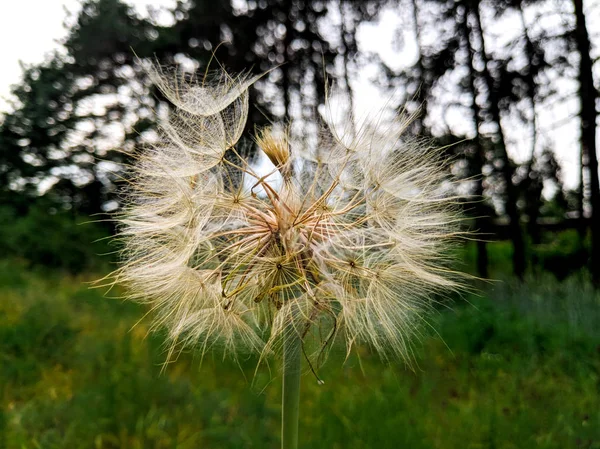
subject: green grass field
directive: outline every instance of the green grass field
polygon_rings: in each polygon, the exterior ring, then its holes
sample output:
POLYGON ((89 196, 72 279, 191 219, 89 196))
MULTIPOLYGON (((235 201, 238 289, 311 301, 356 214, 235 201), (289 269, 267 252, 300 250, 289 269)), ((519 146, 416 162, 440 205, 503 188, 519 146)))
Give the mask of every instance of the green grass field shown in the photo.
MULTIPOLYGON (((481 295, 457 300, 451 309, 442 309, 431 320, 440 335, 430 332, 416 346, 416 365, 413 371, 400 364, 384 364, 364 347, 343 364, 342 354, 333 354, 320 372, 326 384, 320 386, 309 372, 303 377, 300 430, 301 448, 377 449, 460 448, 600 448, 600 295, 592 291, 585 279, 574 276, 561 284, 549 277, 521 284, 509 281, 483 286, 481 295)), ((131 328, 144 313, 143 307, 104 297, 100 291, 87 288, 94 275, 76 277, 51 273, 33 273, 13 262, 0 262, 0 447, 13 449, 148 448, 277 448, 279 444, 280 381, 277 369, 264 367, 254 376, 255 360, 223 361, 216 355, 206 357, 201 365, 197 354, 185 353, 161 372, 166 355, 160 335, 147 335, 147 322, 131 328)))

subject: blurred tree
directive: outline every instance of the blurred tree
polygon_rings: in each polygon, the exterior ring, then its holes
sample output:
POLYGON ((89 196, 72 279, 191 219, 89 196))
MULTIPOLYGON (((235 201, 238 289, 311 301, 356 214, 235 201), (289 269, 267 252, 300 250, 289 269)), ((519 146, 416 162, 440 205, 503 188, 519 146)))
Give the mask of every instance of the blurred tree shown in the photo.
POLYGON ((510 234, 513 246, 513 271, 516 276, 522 279, 525 271, 525 246, 520 223, 520 216, 517 204, 518 192, 513 182, 513 178, 515 171, 515 165, 508 155, 505 134, 501 120, 501 99, 500 88, 502 81, 498 72, 492 71, 496 64, 490 64, 490 59, 486 44, 486 40, 482 24, 480 0, 465 0, 462 6, 467 10, 467 23, 470 33, 471 43, 477 50, 481 66, 480 73, 483 87, 487 96, 486 109, 488 123, 493 124, 495 128, 495 157, 497 158, 505 196, 505 203, 506 213, 509 219, 510 234))
POLYGON ((31 197, 35 197, 37 193, 37 186, 41 172, 48 174, 57 164, 56 160, 48 156, 48 150, 58 150, 58 144, 68 130, 69 123, 64 124, 62 120, 53 118, 51 112, 56 111, 57 118, 68 118, 72 105, 61 101, 63 91, 68 91, 73 81, 63 76, 63 63, 56 58, 46 65, 25 70, 22 83, 14 88, 12 92, 16 98, 15 111, 5 116, 0 124, 0 193, 3 204, 11 204, 18 210, 23 210, 31 197))
MULTIPOLYGON (((456 152, 465 161, 459 167, 463 176, 470 180, 470 192, 485 201, 476 202, 473 208, 476 228, 483 233, 493 228, 485 217, 494 214, 489 205, 508 217, 513 248, 514 273, 521 277, 525 269, 525 242, 520 222, 526 217, 528 232, 536 242, 540 233, 537 222, 546 201, 541 194, 547 184, 561 207, 551 210, 568 212, 571 203, 567 201, 556 161, 551 153, 552 144, 540 130, 538 110, 570 100, 573 96, 558 84, 562 81, 572 80, 575 69, 573 55, 579 47, 574 39, 573 12, 545 0, 503 0, 496 2, 483 2, 476 0, 400 0, 398 4, 409 13, 417 49, 416 62, 397 76, 391 69, 389 75, 406 86, 406 99, 402 107, 410 111, 423 107, 422 119, 413 130, 421 134, 430 132, 443 142, 454 143, 459 139, 473 138, 454 147, 456 152), (529 158, 522 164, 518 164, 508 156, 507 127, 516 121, 529 129, 529 158), (521 24, 521 30, 508 40, 495 39, 492 29, 501 19, 521 24), (458 110, 465 120, 458 126, 448 124, 458 110), (559 27, 549 27, 542 24, 558 18, 563 21, 559 27), (465 123, 472 123, 471 131, 465 130, 465 123), (526 16, 535 16, 528 25, 526 16)), ((485 276, 487 262, 485 242, 478 242, 478 271, 485 276)), ((523 149, 523 139, 514 144, 523 149)))
MULTIPOLYGON (((513 263, 515 275, 522 277, 525 269, 525 250, 517 204, 518 192, 512 180, 516 167, 508 155, 501 120, 500 90, 502 73, 495 69, 498 64, 491 64, 482 28, 479 1, 473 0, 446 1, 410 0, 418 43, 420 33, 436 33, 436 39, 428 47, 419 43, 417 62, 402 74, 401 78, 408 87, 406 108, 415 109, 414 102, 425 106, 424 121, 433 112, 429 107, 440 103, 435 89, 452 77, 459 79, 452 87, 458 90, 450 101, 446 100, 443 114, 455 109, 468 109, 467 116, 471 117, 474 139, 455 147, 467 163, 462 175, 473 180, 472 193, 478 198, 473 209, 477 230, 485 235, 491 231, 488 217, 492 209, 488 207, 485 201, 502 199, 502 204, 510 223, 510 234, 513 245, 513 263), (484 186, 493 184, 493 190, 486 192, 484 186), (465 97, 471 100, 465 105, 465 97)), ((485 242, 481 241, 478 245, 477 267, 480 275, 487 276, 487 254, 485 242)), ((466 135, 455 135, 452 129, 445 127, 442 131, 452 143, 464 139, 466 135)), ((451 90, 447 84, 443 90, 451 90)))
POLYGON ((412 30, 417 52, 415 63, 398 73, 389 68, 387 73, 394 86, 401 88, 405 91, 405 99, 400 109, 410 114, 417 112, 413 126, 408 130, 416 135, 431 135, 432 120, 430 106, 430 102, 435 103, 434 87, 443 81, 444 77, 461 64, 459 50, 461 43, 461 36, 457 27, 455 13, 455 5, 453 0, 400 0, 393 3, 397 5, 398 9, 405 12, 404 21, 409 23, 412 30), (435 43, 424 44, 422 34, 435 33, 435 43))
POLYGON ((260 84, 252 99, 260 108, 251 115, 247 127, 268 123, 268 114, 295 119, 300 123, 315 122, 317 106, 322 101, 325 85, 324 75, 332 69, 338 49, 330 45, 319 29, 329 6, 323 1, 281 0, 236 2, 180 1, 172 12, 174 24, 161 27, 156 11, 144 20, 120 0, 85 0, 64 42, 64 53, 56 53, 45 64, 27 69, 22 82, 12 90, 18 101, 0 125, 0 176, 4 196, 11 197, 18 191, 24 199, 38 195, 50 196, 63 206, 87 213, 99 212, 116 199, 114 181, 132 149, 152 136, 151 130, 155 128, 155 113, 164 99, 156 90, 149 88, 141 58, 153 57, 165 64, 183 63, 191 70, 200 65, 206 66, 213 50, 222 43, 216 55, 219 64, 234 72, 240 72, 251 67, 263 71, 273 69, 260 84))
POLYGON ((467 87, 471 94, 471 105, 475 134, 472 150, 468 153, 471 157, 470 163, 471 169, 469 174, 473 177, 475 185, 474 194, 479 206, 475 208, 477 214, 476 221, 478 231, 482 233, 482 239, 477 241, 477 266, 478 274, 486 279, 488 275, 488 257, 485 239, 491 231, 489 220, 490 209, 484 204, 484 177, 483 172, 487 162, 486 149, 490 147, 490 141, 481 134, 482 118, 482 109, 477 101, 477 83, 476 56, 474 48, 470 43, 470 35, 467 23, 468 17, 466 8, 459 8, 457 21, 462 34, 461 48, 466 49, 467 59, 467 87))
MULTIPOLYGON (((135 147, 156 137, 156 114, 164 110, 165 97, 149 85, 142 61, 153 57, 162 64, 180 64, 189 71, 208 64, 213 52, 212 68, 220 65, 233 72, 248 70, 267 73, 251 91, 251 109, 246 131, 268 124, 272 117, 291 121, 293 137, 318 143, 318 108, 324 99, 327 77, 338 78, 349 96, 349 113, 354 112, 352 81, 366 61, 382 64, 377 55, 360 55, 357 34, 361 23, 375 19, 389 8, 399 9, 407 25, 398 36, 412 34, 417 47, 414 64, 401 71, 382 65, 390 85, 406 93, 400 109, 410 114, 420 112, 408 131, 414 135, 433 137, 456 158, 455 170, 464 178, 469 192, 477 198, 472 208, 475 227, 483 234, 493 233, 496 213, 509 219, 515 275, 522 276, 525 269, 525 243, 520 221, 525 221, 533 243, 540 240, 539 218, 550 213, 563 214, 573 207, 572 195, 562 187, 560 171, 539 117, 546 106, 563 102, 575 93, 580 102, 581 152, 582 164, 578 208, 583 228, 584 209, 591 212, 591 230, 600 228, 600 200, 596 140, 597 99, 590 34, 582 0, 558 3, 548 0, 501 0, 493 3, 476 0, 399 0, 354 2, 349 0, 243 0, 216 2, 209 0, 179 0, 168 21, 154 9, 144 19, 120 0, 83 0, 80 14, 69 17, 69 33, 62 48, 42 64, 25 68, 22 82, 12 88, 15 100, 11 112, 0 118, 0 200, 24 216, 32 200, 42 195, 49 203, 87 215, 118 206, 115 183, 135 147), (522 124, 529 134, 528 158, 520 165, 509 157, 510 136, 507 122, 522 124), (493 39, 493 25, 508 19, 522 28, 510 40, 493 39), (562 80, 577 80, 578 92, 564 92, 562 80), (545 16, 560 17, 560 26, 542 27, 545 16), (555 193, 550 199, 541 195, 544 187, 550 185, 555 193), (463 121, 460 127, 450 123, 458 114, 463 121)), ((592 232, 592 269, 597 283, 600 278, 600 234, 592 232)), ((488 263, 486 242, 478 242, 478 272, 486 277, 488 263)))
MULTIPOLYGON (((593 66, 591 55, 591 45, 584 12, 582 0, 572 0, 576 19, 575 26, 575 39, 577 51, 579 55, 578 77, 579 85, 579 97, 581 105, 580 113, 581 147, 582 172, 587 165, 590 183, 591 227, 592 250, 591 265, 592 278, 596 287, 600 287, 600 231, 600 188, 596 142, 596 121, 597 117, 596 102, 599 93, 594 85, 593 66)), ((583 204, 583 175, 581 179, 582 183, 580 188, 582 192, 581 204, 583 204)), ((580 213, 583 219, 583 206, 580 213)))
POLYGON ((351 83, 351 61, 357 57, 358 49, 356 38, 356 31, 361 19, 355 15, 352 7, 353 3, 346 0, 339 0, 338 5, 340 20, 339 32, 341 40, 341 50, 343 59, 342 70, 342 76, 349 101, 349 108, 352 120, 354 120, 354 96, 351 83))
POLYGON ((341 54, 341 72, 337 77, 343 80, 345 89, 349 100, 348 108, 352 115, 356 113, 354 98, 355 94, 352 85, 352 79, 357 77, 362 65, 366 62, 365 58, 382 66, 379 55, 371 54, 372 55, 360 54, 357 39, 357 32, 360 24, 369 22, 377 19, 379 15, 389 2, 373 0, 357 2, 350 0, 338 0, 339 27, 338 31, 339 37, 338 54, 341 54))
MULTIPOLYGON (((542 194, 544 178, 543 174, 548 171, 545 166, 536 169, 537 156, 536 151, 539 139, 538 132, 537 103, 545 98, 539 98, 539 92, 537 80, 540 76, 540 72, 547 66, 543 48, 539 42, 535 42, 531 39, 525 16, 523 0, 510 0, 513 4, 509 5, 516 9, 521 23, 522 33, 518 39, 524 42, 523 53, 525 57, 525 62, 512 79, 511 86, 507 89, 511 94, 516 90, 516 106, 518 110, 518 115, 524 123, 529 123, 531 131, 531 147, 529 160, 525 165, 521 190, 521 196, 524 205, 523 209, 528 219, 527 224, 527 231, 533 243, 538 245, 541 241, 541 234, 538 221, 543 200, 542 194), (518 106, 525 102, 525 109, 518 106)), ((508 61, 502 66, 506 73, 511 73, 510 63, 508 61)), ((559 178, 555 172, 549 175, 555 182, 559 182, 559 178)), ((509 94, 508 98, 514 100, 513 96, 509 94)), ((550 151, 545 152, 552 158, 550 151)), ((562 191, 562 184, 557 186, 562 191)), ((553 167, 550 163, 549 167, 553 167)))
POLYGON ((540 242, 540 230, 537 222, 540 215, 540 209, 544 201, 542 194, 544 182, 552 182, 558 192, 562 192, 561 180, 556 172, 552 173, 550 161, 554 161, 550 148, 545 144, 542 153, 537 149, 544 143, 540 140, 537 109, 548 100, 557 95, 549 80, 553 65, 547 60, 545 48, 549 40, 546 30, 541 30, 533 39, 525 15, 525 8, 529 6, 538 7, 546 2, 542 0, 506 0, 495 2, 490 5, 495 19, 517 19, 521 26, 521 32, 505 45, 501 52, 496 52, 495 58, 499 80, 498 97, 501 109, 509 111, 526 128, 530 128, 530 148, 528 161, 516 167, 513 182, 519 190, 518 203, 527 219, 527 230, 534 244, 540 242))
POLYGON ((151 109, 154 103, 143 85, 131 81, 141 70, 131 53, 130 44, 143 51, 148 35, 152 35, 153 25, 134 16, 129 7, 116 0, 86 1, 65 43, 66 54, 57 52, 44 63, 27 69, 21 83, 13 88, 12 94, 17 98, 12 112, 6 115, 0 128, 0 158, 2 169, 4 195, 13 196, 16 192, 29 197, 41 195, 54 199, 61 207, 74 209, 87 214, 101 211, 101 206, 112 196, 115 165, 125 162, 126 158, 123 152, 112 151, 117 148, 123 149, 123 142, 139 142, 143 133, 152 123, 151 109), (133 89, 147 96, 143 102, 132 98, 133 89))

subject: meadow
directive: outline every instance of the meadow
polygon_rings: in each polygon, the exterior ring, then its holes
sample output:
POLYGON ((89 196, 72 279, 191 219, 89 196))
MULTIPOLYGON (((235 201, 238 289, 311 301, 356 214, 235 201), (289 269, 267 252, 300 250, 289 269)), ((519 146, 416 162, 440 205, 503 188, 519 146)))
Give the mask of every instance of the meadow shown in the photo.
MULTIPOLYGON (((320 386, 309 372, 303 377, 299 443, 302 448, 358 449, 543 448, 600 448, 600 293, 594 292, 584 274, 574 274, 561 283, 547 273, 520 283, 509 279, 480 285, 480 293, 456 299, 450 308, 441 307, 430 320, 432 327, 415 346, 415 362, 412 369, 400 362, 384 363, 367 348, 360 348, 344 362, 344 354, 334 352, 319 373, 325 382, 320 386)), ((198 353, 186 352, 165 367, 166 354, 161 335, 149 334, 146 319, 134 326, 146 311, 141 306, 106 297, 103 291, 89 288, 89 281, 98 278, 98 273, 74 275, 29 268, 13 260, 0 261, 0 449, 82 449, 86 448, 179 449, 276 448, 279 444, 280 380, 277 370, 263 367, 255 374, 256 360, 224 361, 215 353, 200 360, 198 353)))

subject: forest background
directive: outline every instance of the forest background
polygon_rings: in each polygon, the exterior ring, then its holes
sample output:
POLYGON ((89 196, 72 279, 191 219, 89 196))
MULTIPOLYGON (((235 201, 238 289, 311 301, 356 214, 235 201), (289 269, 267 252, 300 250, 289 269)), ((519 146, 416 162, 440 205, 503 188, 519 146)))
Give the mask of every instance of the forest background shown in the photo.
POLYGON ((307 145, 316 143, 326 89, 334 83, 346 100, 337 102, 351 121, 384 108, 383 117, 417 113, 407 132, 445 149, 465 203, 466 225, 481 237, 458 248, 459 268, 492 282, 478 284, 479 294, 456 299, 452 312, 442 308, 431 322, 440 334, 426 332, 414 351, 420 367, 413 372, 400 364, 383 364, 364 347, 339 369, 325 365, 326 386, 318 386, 307 377, 301 429, 309 430, 303 447, 564 447, 600 448, 600 294, 600 190, 598 164, 598 102, 600 83, 600 1, 575 0, 389 0, 385 1, 311 0, 183 0, 142 13, 121 0, 83 0, 75 13, 68 15, 61 44, 40 63, 23 66, 22 78, 12 88, 0 120, 0 447, 107 447, 268 447, 277 443, 277 375, 260 374, 253 384, 253 360, 221 365, 218 356, 200 366, 193 352, 184 354, 160 374, 164 354, 160 336, 146 336, 145 321, 131 330, 144 308, 105 298, 86 283, 110 271, 116 260, 111 214, 120 208, 119 181, 134 149, 156 138, 156 123, 168 101, 148 81, 143 59, 193 70, 205 68, 211 57, 233 73, 270 71, 252 88, 248 132, 274 121, 290 122, 292 138, 307 145))

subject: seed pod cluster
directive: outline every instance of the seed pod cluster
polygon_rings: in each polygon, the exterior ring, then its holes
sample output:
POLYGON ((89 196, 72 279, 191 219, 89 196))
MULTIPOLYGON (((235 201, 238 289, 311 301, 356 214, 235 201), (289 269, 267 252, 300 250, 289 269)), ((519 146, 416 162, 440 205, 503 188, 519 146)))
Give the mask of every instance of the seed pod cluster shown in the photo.
MULTIPOLYGON (((367 342, 384 355, 407 356, 410 343, 435 295, 458 287, 456 275, 447 268, 447 247, 460 233, 458 207, 441 153, 425 143, 404 138, 407 120, 397 119, 375 127, 366 120, 349 133, 350 116, 341 127, 324 117, 317 143, 310 147, 292 140, 286 131, 266 127, 253 137, 257 148, 271 164, 261 170, 242 155, 238 146, 246 125, 248 110, 248 88, 259 78, 246 75, 233 77, 225 73, 197 79, 177 70, 169 71, 154 67, 150 77, 175 108, 161 125, 159 142, 139 150, 124 197, 125 203, 119 217, 123 264, 114 275, 117 281, 126 284, 131 298, 152 306, 156 327, 166 327, 173 344, 188 344, 206 350, 216 343, 230 353, 255 352, 264 355, 277 349, 290 327, 304 339, 318 334, 324 344, 342 336, 350 349, 355 342, 367 342)), ((328 101, 325 110, 333 108, 328 101)))

